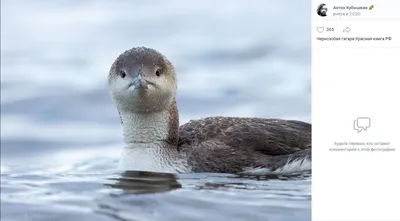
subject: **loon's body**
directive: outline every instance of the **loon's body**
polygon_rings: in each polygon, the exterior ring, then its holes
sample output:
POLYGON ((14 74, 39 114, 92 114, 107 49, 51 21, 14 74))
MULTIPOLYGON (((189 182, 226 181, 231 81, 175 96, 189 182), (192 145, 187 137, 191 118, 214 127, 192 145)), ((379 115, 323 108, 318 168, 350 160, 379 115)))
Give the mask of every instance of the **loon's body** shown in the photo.
POLYGON ((128 50, 119 56, 113 64, 110 71, 108 80, 112 98, 117 108, 123 125, 125 146, 120 159, 120 169, 173 173, 196 172, 241 173, 260 175, 271 173, 287 173, 311 170, 311 124, 299 121, 276 119, 225 117, 210 117, 198 120, 193 120, 179 127, 179 116, 176 102, 177 78, 173 65, 165 56, 153 49, 140 47, 128 50))

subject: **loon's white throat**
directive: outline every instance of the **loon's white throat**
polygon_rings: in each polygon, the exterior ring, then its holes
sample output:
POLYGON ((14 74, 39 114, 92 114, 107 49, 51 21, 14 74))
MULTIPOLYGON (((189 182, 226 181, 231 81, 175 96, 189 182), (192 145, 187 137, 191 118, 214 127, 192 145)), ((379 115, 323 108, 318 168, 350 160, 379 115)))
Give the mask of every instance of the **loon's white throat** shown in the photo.
POLYGON ((188 172, 191 170, 187 162, 185 154, 178 152, 175 143, 171 144, 169 143, 171 118, 169 110, 163 110, 163 111, 152 113, 136 113, 121 111, 120 112, 121 121, 123 126, 123 135, 126 146, 124 148, 122 152, 119 164, 119 169, 124 170, 131 170, 175 173, 188 172))

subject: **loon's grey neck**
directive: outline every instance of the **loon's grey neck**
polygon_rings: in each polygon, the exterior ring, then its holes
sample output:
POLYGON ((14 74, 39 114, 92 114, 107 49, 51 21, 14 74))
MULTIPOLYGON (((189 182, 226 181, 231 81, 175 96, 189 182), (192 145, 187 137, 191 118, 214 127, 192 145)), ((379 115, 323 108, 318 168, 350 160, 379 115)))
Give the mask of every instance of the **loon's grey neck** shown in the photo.
POLYGON ((175 173, 190 171, 186 157, 183 153, 178 152, 177 147, 179 135, 179 119, 175 101, 169 109, 157 112, 147 113, 137 113, 130 111, 123 111, 121 108, 119 111, 123 127, 123 134, 126 145, 122 152, 119 164, 119 169, 128 170, 162 172, 175 173))
POLYGON ((123 127, 123 135, 125 143, 127 148, 134 148, 140 144, 161 144, 166 147, 171 146, 176 148, 178 141, 179 137, 179 118, 176 104, 177 103, 173 102, 168 109, 163 110, 155 112, 135 112, 128 110, 124 109, 120 109, 119 112, 121 120, 123 127))

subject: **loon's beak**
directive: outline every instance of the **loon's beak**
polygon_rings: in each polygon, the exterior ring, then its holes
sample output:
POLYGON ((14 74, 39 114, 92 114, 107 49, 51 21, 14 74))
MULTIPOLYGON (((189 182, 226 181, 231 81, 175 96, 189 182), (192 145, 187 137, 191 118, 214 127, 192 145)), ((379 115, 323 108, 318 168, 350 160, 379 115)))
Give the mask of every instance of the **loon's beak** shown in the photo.
POLYGON ((136 89, 142 88, 146 89, 148 88, 148 84, 146 80, 143 78, 143 74, 140 72, 138 72, 133 79, 129 86, 129 87, 133 86, 136 89))

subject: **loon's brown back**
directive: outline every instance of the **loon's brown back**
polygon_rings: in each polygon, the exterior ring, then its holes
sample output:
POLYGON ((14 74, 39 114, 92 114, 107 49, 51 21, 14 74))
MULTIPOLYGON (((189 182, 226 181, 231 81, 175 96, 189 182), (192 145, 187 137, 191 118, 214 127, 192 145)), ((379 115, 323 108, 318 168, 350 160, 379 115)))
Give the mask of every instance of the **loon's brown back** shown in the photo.
POLYGON ((311 124, 304 122, 292 120, 273 119, 253 118, 225 117, 210 117, 198 120, 194 120, 180 126, 179 131, 179 140, 178 149, 198 144, 208 140, 217 140, 233 148, 250 148, 268 155, 284 155, 311 148, 311 124))

